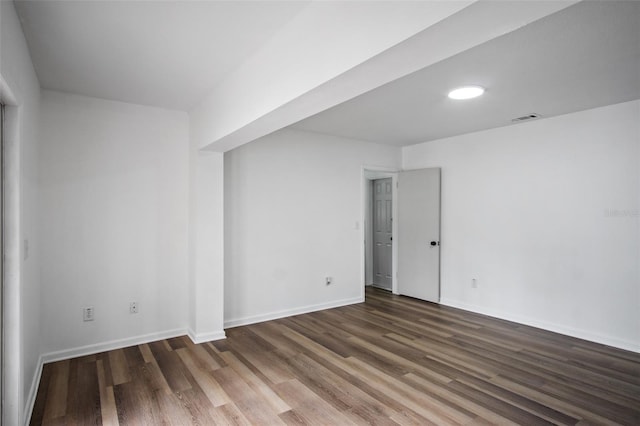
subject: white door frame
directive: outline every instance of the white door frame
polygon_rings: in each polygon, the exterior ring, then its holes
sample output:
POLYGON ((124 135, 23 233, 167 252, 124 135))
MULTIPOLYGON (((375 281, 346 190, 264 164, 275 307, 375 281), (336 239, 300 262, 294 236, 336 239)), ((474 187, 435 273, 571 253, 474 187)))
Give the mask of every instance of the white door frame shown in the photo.
POLYGON ((0 424, 22 424, 20 416, 24 416, 22 404, 23 399, 21 355, 20 280, 21 263, 20 256, 20 176, 19 127, 21 106, 1 75, 0 78, 0 100, 5 106, 3 152, 3 169, 4 177, 3 188, 4 202, 3 269, 2 319, 1 324, 3 333, 2 376, 2 408, 0 424))
MULTIPOLYGON (((392 216, 394 219, 392 223, 392 233, 394 237, 397 235, 397 222, 395 219, 397 216, 397 173, 401 170, 380 166, 375 166, 363 165, 361 173, 362 178, 361 195, 361 224, 360 228, 361 254, 361 281, 362 297, 364 300, 364 289, 367 284, 366 279, 367 253, 367 241, 371 245, 372 235, 367 235, 368 223, 370 221, 372 208, 369 195, 372 180, 384 178, 392 178, 392 216)), ((392 293, 398 294, 397 273, 397 244, 395 238, 392 243, 392 293)), ((369 263, 373 260, 369 258, 369 263)))

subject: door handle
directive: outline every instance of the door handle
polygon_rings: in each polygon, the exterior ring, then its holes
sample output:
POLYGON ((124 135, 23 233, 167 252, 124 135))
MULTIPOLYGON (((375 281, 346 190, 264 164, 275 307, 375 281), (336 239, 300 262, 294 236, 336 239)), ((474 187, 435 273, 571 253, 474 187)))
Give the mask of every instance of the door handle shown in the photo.
POLYGON ((439 241, 431 241, 430 244, 432 246, 440 245, 439 241))

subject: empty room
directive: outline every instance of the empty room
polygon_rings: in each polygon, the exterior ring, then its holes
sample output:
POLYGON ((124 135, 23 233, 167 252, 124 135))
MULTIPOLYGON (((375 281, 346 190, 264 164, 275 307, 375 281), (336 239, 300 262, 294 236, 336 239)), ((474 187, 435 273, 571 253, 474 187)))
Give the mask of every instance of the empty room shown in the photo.
POLYGON ((0 0, 0 85, 2 162, 1 425, 321 425, 640 424, 640 1, 325 0, 0 0))

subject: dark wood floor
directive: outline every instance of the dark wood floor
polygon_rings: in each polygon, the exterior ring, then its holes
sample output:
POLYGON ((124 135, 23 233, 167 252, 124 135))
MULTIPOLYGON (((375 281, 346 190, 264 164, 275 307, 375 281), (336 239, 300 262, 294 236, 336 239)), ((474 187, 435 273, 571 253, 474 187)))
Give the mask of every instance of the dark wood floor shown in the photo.
POLYGON ((179 425, 248 424, 264 425, 433 424, 615 424, 640 425, 640 355, 524 326, 390 294, 369 287, 366 303, 226 330, 228 339, 194 346, 186 336, 44 365, 31 424, 179 425))

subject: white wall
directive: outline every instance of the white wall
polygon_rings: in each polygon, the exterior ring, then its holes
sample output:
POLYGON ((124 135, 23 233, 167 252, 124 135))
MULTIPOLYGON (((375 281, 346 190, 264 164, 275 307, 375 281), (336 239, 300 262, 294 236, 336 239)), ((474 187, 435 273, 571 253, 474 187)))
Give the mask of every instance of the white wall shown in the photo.
POLYGON ((209 126, 208 122, 199 120, 192 112, 189 116, 190 146, 189 197, 189 335, 195 343, 224 338, 224 181, 224 153, 200 151, 196 135, 203 131, 201 126, 209 126))
POLYGON ((12 2, 2 1, 0 5, 0 73, 1 99, 7 106, 6 116, 4 169, 5 177, 5 202, 4 291, 4 330, 5 347, 3 371, 5 383, 3 398, 3 424, 23 424, 34 395, 29 395, 37 384, 40 347, 40 315, 38 310, 31 307, 40 305, 40 286, 38 266, 39 241, 37 231, 38 194, 37 189, 37 146, 38 142, 37 123, 39 111, 39 85, 22 31, 12 2), (28 239, 29 252, 26 258, 23 253, 28 239))
POLYGON ((225 326, 230 326, 359 301, 363 296, 363 232, 361 223, 363 212, 363 165, 396 168, 400 165, 400 152, 398 148, 291 130, 284 130, 225 153, 225 326), (333 276, 334 284, 325 286, 325 276, 333 276))
POLYGON ((188 273, 189 151, 188 117, 185 113, 45 91, 42 96, 40 171, 42 193, 40 209, 43 290, 41 307, 43 316, 43 350, 46 359, 65 357, 177 334, 184 334, 187 328, 188 273), (82 322, 82 307, 89 305, 95 307, 95 321, 82 322), (139 314, 129 314, 129 301, 139 302, 139 314))
POLYGON ((403 168, 442 167, 442 303, 521 322, 640 352, 640 235, 639 231, 640 161, 640 100, 577 113, 420 144, 403 149, 403 168), (471 288, 471 278, 478 278, 478 289, 471 288))
POLYGON ((190 255, 189 332, 191 339, 197 343, 224 338, 224 244, 224 207, 223 203, 224 183, 224 153, 202 152, 192 146, 191 160, 190 255))

